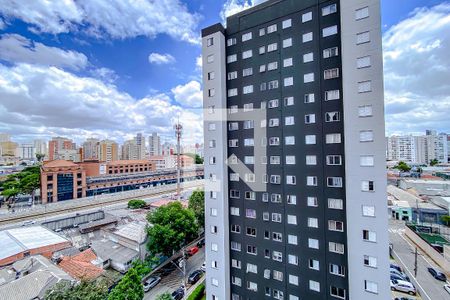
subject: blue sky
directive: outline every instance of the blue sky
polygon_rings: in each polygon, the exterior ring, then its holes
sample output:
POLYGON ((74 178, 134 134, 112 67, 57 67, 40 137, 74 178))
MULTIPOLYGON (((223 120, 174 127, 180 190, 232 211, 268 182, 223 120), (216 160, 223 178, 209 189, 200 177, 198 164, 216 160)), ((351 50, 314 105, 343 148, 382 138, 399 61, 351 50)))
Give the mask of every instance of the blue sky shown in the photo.
MULTIPOLYGON (((25 2, 17 0, 0 0, 0 83, 6 83, 0 89, 0 132, 9 132, 19 141, 64 134, 80 142, 84 137, 112 138, 121 141, 139 132, 146 134, 156 130, 168 139, 172 139, 171 124, 177 116, 186 124, 186 143, 201 141, 201 70, 198 63, 201 50, 199 44, 199 32, 201 28, 222 21, 225 13, 234 12, 261 2, 261 0, 166 0, 143 2, 131 4, 124 0, 68 0, 45 5, 43 0, 25 2)), ((413 24, 426 28, 426 20, 433 16, 448 19, 450 14, 450 2, 433 0, 383 0, 382 5, 383 27, 386 53, 407 53, 412 60, 417 53, 419 61, 428 65, 430 56, 445 52, 450 36, 450 20, 429 31, 425 28, 415 31, 405 43, 401 38, 413 24)), ((440 121, 445 116, 435 115, 437 122, 430 122, 431 115, 424 113, 424 109, 445 111, 449 106, 448 86, 441 87, 442 93, 419 91, 412 91, 405 82, 410 79, 401 64, 408 63, 395 55, 385 57, 388 82, 386 86, 386 116, 388 133, 420 132, 428 128, 447 131, 449 123, 440 121), (415 105, 423 102, 427 98, 427 105, 416 109, 415 105), (404 113, 411 113, 412 119, 405 121, 404 113)), ((430 63, 440 62, 445 70, 437 70, 442 75, 450 75, 449 60, 442 55, 430 63)))

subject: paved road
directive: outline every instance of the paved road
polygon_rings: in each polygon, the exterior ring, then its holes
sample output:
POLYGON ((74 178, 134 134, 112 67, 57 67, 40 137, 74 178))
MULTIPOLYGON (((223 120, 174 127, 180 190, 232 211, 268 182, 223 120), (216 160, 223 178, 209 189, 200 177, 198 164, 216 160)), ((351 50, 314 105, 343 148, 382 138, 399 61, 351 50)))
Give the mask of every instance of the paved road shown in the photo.
MULTIPOLYGON (((177 269, 168 275, 162 278, 161 282, 144 296, 144 300, 154 300, 157 296, 166 292, 172 293, 175 290, 181 286, 183 277, 180 270, 177 269)), ((198 253, 191 257, 187 261, 186 267, 186 271, 187 277, 193 271, 200 268, 204 262, 205 258, 204 248, 203 246, 198 253)))
POLYGON ((394 257, 396 257, 396 262, 402 267, 413 282, 413 283, 420 292, 423 300, 441 300, 450 299, 450 294, 446 292, 443 288, 444 283, 433 278, 426 269, 431 266, 436 268, 437 266, 433 261, 423 254, 419 248, 418 251, 418 267, 417 278, 414 277, 414 256, 415 248, 411 242, 404 236, 404 222, 398 221, 390 220, 389 229, 390 242, 393 244, 394 257))

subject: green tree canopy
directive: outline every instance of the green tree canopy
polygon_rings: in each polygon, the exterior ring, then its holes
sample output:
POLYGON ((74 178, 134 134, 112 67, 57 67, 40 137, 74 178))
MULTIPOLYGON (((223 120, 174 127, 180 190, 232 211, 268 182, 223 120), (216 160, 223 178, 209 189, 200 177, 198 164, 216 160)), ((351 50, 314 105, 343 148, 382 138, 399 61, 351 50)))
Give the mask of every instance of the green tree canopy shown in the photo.
POLYGON ((135 200, 130 200, 128 203, 128 208, 135 209, 141 208, 146 206, 146 202, 143 200, 137 199, 133 199, 135 200))
POLYGON ((202 158, 197 154, 195 156, 195 164, 202 164, 204 163, 204 159, 202 158))
POLYGON ((430 166, 434 166, 438 164, 440 162, 436 159, 432 159, 430 162, 430 166))
POLYGON ((411 168, 409 165, 402 161, 400 161, 394 168, 398 169, 403 172, 408 172, 412 169, 411 168))
POLYGON ((141 282, 141 278, 135 268, 131 268, 120 281, 117 285, 111 292, 108 296, 108 300, 142 300, 144 296, 144 291, 143 286, 141 282))
POLYGON ((105 300, 108 294, 108 290, 107 286, 104 282, 88 281, 83 281, 77 285, 72 284, 67 281, 62 281, 54 286, 46 292, 44 299, 49 300, 105 300))
POLYGON ((198 225, 196 221, 195 215, 192 210, 183 208, 180 202, 176 201, 159 208, 153 212, 149 213, 147 217, 148 220, 151 225, 148 229, 149 241, 147 246, 150 252, 154 255, 160 253, 167 256, 171 256, 173 252, 179 250, 184 245, 196 238, 198 234, 198 225))
POLYGON ((193 211, 196 217, 198 223, 201 228, 205 227, 204 226, 205 218, 204 213, 205 215, 205 210, 204 191, 202 190, 195 190, 189 198, 189 203, 188 207, 193 211))
POLYGON ((40 187, 40 166, 34 166, 32 167, 28 167, 18 173, 12 174, 7 176, 6 180, 1 183, 3 190, 2 194, 5 198, 5 201, 10 201, 12 198, 13 202, 15 198, 18 194, 31 194, 34 200, 34 194, 36 189, 40 187))

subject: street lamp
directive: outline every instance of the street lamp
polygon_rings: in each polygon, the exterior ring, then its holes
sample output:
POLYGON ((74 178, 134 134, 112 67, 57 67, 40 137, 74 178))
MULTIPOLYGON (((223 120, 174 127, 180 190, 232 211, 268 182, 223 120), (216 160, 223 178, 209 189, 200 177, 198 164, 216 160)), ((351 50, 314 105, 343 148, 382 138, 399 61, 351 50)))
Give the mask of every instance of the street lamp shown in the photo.
POLYGON ((182 269, 180 266, 173 262, 173 260, 170 262, 175 265, 175 266, 182 274, 182 284, 184 292, 183 298, 184 300, 187 294, 186 281, 186 259, 185 250, 185 246, 182 246, 181 250, 182 252, 182 261, 181 259, 182 265, 182 269))

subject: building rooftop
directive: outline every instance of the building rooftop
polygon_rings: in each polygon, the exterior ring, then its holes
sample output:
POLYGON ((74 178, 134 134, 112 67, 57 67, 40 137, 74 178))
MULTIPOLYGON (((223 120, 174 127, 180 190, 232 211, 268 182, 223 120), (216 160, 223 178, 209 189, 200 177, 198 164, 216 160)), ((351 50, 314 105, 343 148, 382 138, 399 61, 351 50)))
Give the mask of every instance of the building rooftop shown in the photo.
POLYGON ((125 264, 130 261, 134 259, 139 255, 137 251, 128 248, 107 239, 92 241, 91 247, 99 258, 103 261, 110 259, 110 260, 118 262, 125 264))
POLYGON ((46 168, 64 167, 77 167, 78 165, 71 161, 65 160, 52 160, 54 161, 50 161, 44 162, 43 167, 46 168))
POLYGON ((141 244, 146 241, 147 235, 146 231, 147 223, 141 222, 131 222, 129 223, 118 227, 116 231, 112 232, 116 235, 123 237, 141 244))
POLYGON ((432 203, 424 201, 420 198, 413 195, 403 190, 392 185, 388 185, 387 190, 388 194, 392 195, 396 199, 392 202, 395 206, 408 207, 414 208, 417 206, 422 209, 443 210, 440 207, 432 203))
POLYGON ((46 246, 68 242, 68 240, 41 226, 33 226, 29 227, 23 227, 0 231, 0 260, 22 252, 46 246))
POLYGON ((96 255, 92 249, 88 249, 78 254, 73 256, 65 256, 59 264, 59 267, 73 277, 80 280, 85 279, 94 279, 100 276, 103 272, 102 268, 94 264, 97 259, 96 255))
POLYGON ((122 165, 139 164, 147 164, 152 163, 148 160, 119 160, 115 161, 112 161, 107 163, 108 166, 118 166, 122 165))

